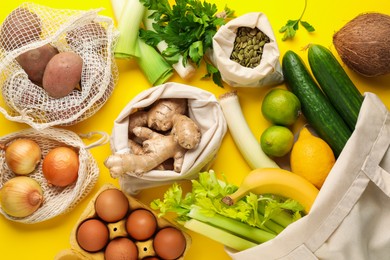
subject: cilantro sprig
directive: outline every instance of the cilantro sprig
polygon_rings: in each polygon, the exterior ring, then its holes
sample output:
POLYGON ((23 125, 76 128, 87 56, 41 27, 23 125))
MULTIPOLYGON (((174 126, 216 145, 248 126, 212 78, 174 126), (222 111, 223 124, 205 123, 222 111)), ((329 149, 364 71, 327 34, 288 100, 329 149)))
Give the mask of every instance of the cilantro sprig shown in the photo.
POLYGON ((305 3, 304 8, 299 18, 300 19, 292 20, 288 20, 286 24, 282 27, 280 28, 279 32, 284 34, 282 38, 283 41, 294 38, 295 35, 297 30, 299 29, 299 25, 301 25, 309 32, 314 32, 315 30, 315 28, 310 24, 306 21, 303 21, 302 19, 304 14, 306 10, 307 4, 307 0, 305 0, 305 3))
POLYGON ((233 11, 226 7, 224 10, 225 16, 216 15, 218 10, 216 5, 205 1, 193 0, 175 0, 175 4, 171 5, 167 0, 140 0, 148 9, 154 11, 148 18, 154 20, 153 25, 153 30, 149 30, 141 29, 140 36, 148 44, 155 47, 164 40, 168 46, 162 53, 163 57, 171 64, 177 63, 182 55, 184 67, 189 61, 195 64, 199 67, 202 61, 206 62, 207 73, 204 77, 212 77, 214 81, 217 85, 222 86, 222 82, 218 69, 214 66, 206 59, 205 55, 208 50, 212 48, 212 39, 220 26, 225 24, 225 18, 233 16, 233 11))

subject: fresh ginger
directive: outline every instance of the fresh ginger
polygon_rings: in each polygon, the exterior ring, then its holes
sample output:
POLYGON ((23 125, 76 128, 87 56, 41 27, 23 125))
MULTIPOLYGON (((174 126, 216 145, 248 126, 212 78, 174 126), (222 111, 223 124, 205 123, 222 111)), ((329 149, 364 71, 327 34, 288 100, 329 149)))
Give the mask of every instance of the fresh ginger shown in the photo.
POLYGON ((105 161, 105 165, 110 171, 111 177, 116 178, 125 173, 132 174, 139 176, 155 168, 163 163, 170 158, 173 158, 174 171, 180 172, 186 150, 174 141, 174 137, 171 135, 163 135, 145 127, 136 127, 133 131, 135 135, 141 139, 145 139, 142 146, 143 153, 139 154, 118 154, 112 155, 105 161))
POLYGON ((131 153, 111 155, 105 162, 106 167, 109 168, 112 177, 115 178, 125 173, 139 175, 154 169, 161 170, 172 169, 177 172, 181 172, 184 156, 187 150, 196 148, 200 142, 201 134, 199 127, 192 119, 185 115, 187 111, 187 99, 174 98, 168 99, 159 99, 151 106, 149 110, 139 110, 133 113, 129 117, 129 138, 128 145, 131 153), (173 163, 169 164, 173 159, 173 163))
POLYGON ((148 127, 154 129, 158 131, 167 131, 171 129, 173 125, 173 116, 177 114, 185 114, 187 110, 187 99, 173 98, 168 99, 160 99, 155 102, 148 112, 148 127))

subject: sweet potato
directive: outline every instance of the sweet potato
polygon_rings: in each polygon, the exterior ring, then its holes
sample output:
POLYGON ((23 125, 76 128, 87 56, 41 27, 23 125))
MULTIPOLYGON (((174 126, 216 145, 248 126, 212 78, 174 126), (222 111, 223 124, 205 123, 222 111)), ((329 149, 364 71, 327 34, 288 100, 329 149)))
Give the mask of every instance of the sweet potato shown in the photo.
POLYGON ((41 47, 27 51, 27 52, 23 53, 16 58, 17 61, 21 66, 27 74, 29 79, 34 83, 38 85, 42 85, 43 74, 48 63, 57 53, 58 55, 58 50, 54 47, 49 44, 46 44, 41 47))
POLYGON ((25 8, 19 7, 10 13, 5 20, 2 25, 0 33, 0 44, 3 49, 7 51, 11 51, 39 39, 42 31, 42 22, 39 16, 25 8))
POLYGON ((77 54, 73 52, 60 52, 53 57, 49 62, 46 67, 45 71, 43 75, 43 87, 47 92, 49 96, 56 98, 61 98, 71 93, 74 89, 78 87, 81 79, 83 62, 82 58, 77 54))

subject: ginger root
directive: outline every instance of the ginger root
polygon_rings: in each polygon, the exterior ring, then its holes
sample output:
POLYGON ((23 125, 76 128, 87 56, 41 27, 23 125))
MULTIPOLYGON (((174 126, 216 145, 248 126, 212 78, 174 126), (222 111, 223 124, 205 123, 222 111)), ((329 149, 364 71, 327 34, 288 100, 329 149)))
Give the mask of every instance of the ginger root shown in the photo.
POLYGON ((125 173, 132 174, 139 176, 146 172, 151 170, 160 165, 170 158, 173 158, 174 162, 174 171, 180 172, 186 150, 174 141, 174 137, 171 135, 163 135, 145 127, 136 127, 133 131, 136 136, 145 140, 142 145, 142 154, 117 154, 109 156, 107 160, 104 163, 107 168, 109 168, 111 177, 116 178, 125 173))
POLYGON ((111 156, 104 162, 105 166, 109 169, 112 177, 116 178, 123 174, 130 174, 138 176, 153 169, 163 170, 168 169, 172 169, 176 172, 180 172, 183 164, 184 156, 187 150, 196 148, 200 142, 201 134, 199 127, 192 119, 185 115, 187 112, 187 99, 174 98, 168 99, 159 99, 151 106, 149 110, 139 110, 133 113, 129 117, 129 137, 128 146, 130 149, 130 153, 122 154, 115 154, 111 156), (169 164, 173 159, 173 163, 169 164))

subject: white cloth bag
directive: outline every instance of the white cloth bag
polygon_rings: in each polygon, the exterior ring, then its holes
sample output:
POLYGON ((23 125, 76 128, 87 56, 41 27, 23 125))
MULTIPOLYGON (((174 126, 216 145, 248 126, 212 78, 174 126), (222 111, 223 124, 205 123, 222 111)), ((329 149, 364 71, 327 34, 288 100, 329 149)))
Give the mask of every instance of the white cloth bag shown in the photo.
POLYGON ((280 53, 273 30, 269 21, 265 14, 260 12, 251 12, 238 17, 221 26, 213 38, 213 47, 211 59, 220 71, 222 79, 231 86, 236 87, 258 87, 276 85, 283 81, 283 76, 281 66, 279 61, 280 53), (260 64, 254 68, 249 68, 242 66, 238 63, 230 59, 231 54, 233 49, 238 27, 245 27, 256 28, 256 27, 269 37, 270 42, 265 44, 260 64))
POLYGON ((365 98, 359 116, 356 128, 339 157, 324 184, 309 214, 288 227, 273 240, 244 251, 236 252, 226 248, 229 255, 234 259, 243 259, 247 260, 256 259, 295 259, 300 260, 318 259, 341 260, 345 259, 362 260, 367 260, 371 259, 380 260, 390 259, 390 148, 390 122, 389 111, 376 95, 369 93, 365 93, 365 98))
POLYGON ((111 138, 111 149, 113 153, 124 153, 129 152, 128 141, 128 133, 129 115, 137 109, 148 107, 157 100, 163 98, 184 98, 188 99, 188 109, 189 117, 195 121, 200 128, 201 132, 201 141, 196 149, 188 150, 185 155, 181 172, 179 173, 169 170, 155 170, 145 173, 141 176, 134 176, 129 174, 125 174, 118 178, 122 191, 132 195, 143 189, 154 187, 175 182, 179 180, 192 179, 197 178, 199 172, 208 168, 215 158, 225 135, 227 130, 227 125, 218 101, 213 94, 199 88, 178 83, 173 82, 169 82, 143 91, 130 101, 115 120, 111 138))

